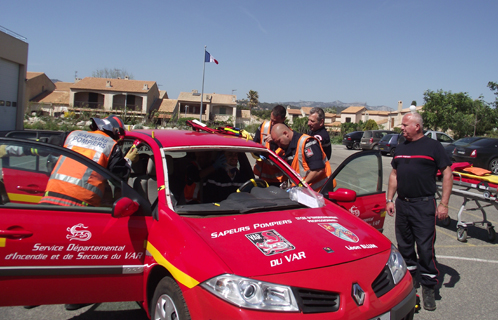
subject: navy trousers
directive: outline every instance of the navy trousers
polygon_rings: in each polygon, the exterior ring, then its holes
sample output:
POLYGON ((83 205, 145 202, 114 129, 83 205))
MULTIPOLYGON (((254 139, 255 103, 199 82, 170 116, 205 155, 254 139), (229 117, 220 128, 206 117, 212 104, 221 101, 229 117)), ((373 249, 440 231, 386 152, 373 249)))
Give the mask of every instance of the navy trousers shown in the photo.
POLYGON ((436 238, 436 200, 432 197, 421 198, 408 200, 398 198, 395 203, 396 207, 396 212, 395 227, 398 249, 403 257, 412 276, 416 279, 417 269, 420 275, 420 284, 431 287, 437 285, 439 272, 436 266, 435 251, 434 245, 436 238))

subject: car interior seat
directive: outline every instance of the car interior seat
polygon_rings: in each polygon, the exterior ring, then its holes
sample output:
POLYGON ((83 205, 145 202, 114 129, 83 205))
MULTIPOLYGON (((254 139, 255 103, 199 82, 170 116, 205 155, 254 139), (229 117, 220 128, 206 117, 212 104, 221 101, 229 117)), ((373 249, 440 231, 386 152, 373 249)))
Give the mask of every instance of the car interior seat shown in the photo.
POLYGON ((139 159, 135 165, 136 170, 135 173, 137 176, 130 178, 132 181, 132 186, 139 194, 148 199, 151 204, 154 203, 157 198, 158 194, 157 185, 157 180, 154 159, 148 156, 143 158, 148 162, 145 162, 145 160, 139 159))

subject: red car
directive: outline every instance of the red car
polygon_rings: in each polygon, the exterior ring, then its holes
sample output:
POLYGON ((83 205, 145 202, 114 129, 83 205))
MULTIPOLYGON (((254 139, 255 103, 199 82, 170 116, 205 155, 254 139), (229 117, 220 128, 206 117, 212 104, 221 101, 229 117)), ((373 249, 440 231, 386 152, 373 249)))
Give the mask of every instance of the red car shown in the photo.
POLYGON ((400 254, 387 238, 370 225, 382 230, 385 213, 385 194, 382 190, 382 168, 380 156, 376 151, 353 154, 335 172, 320 194, 313 192, 296 173, 274 153, 251 141, 226 135, 172 130, 137 130, 128 133, 123 145, 124 151, 138 139, 140 156, 128 181, 122 181, 94 162, 70 150, 44 143, 18 139, 0 138, 0 145, 7 145, 6 150, 37 150, 37 155, 8 152, 2 159, 3 184, 0 188, 0 258, 0 306, 92 303, 118 301, 138 301, 152 319, 324 319, 413 319, 415 293, 410 275, 400 254), (251 178, 235 192, 219 202, 203 201, 201 189, 200 203, 186 205, 184 190, 188 165, 196 152, 202 152, 211 162, 226 149, 238 154, 238 169, 251 178), (68 157, 102 176, 109 183, 100 207, 65 207, 38 204, 58 157, 68 157), (268 186, 252 173, 255 161, 263 161, 280 169, 288 181, 281 186, 268 186))

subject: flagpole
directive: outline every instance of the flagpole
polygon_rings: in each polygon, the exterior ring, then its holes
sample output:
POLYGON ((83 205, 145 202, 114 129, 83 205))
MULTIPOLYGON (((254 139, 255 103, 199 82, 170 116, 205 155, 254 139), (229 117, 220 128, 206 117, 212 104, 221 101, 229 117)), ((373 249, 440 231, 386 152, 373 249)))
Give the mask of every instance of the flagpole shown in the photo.
POLYGON ((202 122, 203 106, 203 96, 204 86, 205 68, 206 47, 208 47, 205 44, 204 48, 203 65, 203 75, 202 80, 201 97, 200 114, 200 122, 202 122))

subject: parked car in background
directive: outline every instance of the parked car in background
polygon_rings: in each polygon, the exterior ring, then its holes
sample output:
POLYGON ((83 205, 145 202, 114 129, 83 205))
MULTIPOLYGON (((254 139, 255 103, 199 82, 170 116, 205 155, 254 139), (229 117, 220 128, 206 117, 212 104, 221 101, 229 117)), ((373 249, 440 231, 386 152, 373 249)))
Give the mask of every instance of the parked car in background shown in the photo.
POLYGON ((349 149, 353 149, 358 150, 360 149, 360 143, 363 133, 363 131, 355 131, 346 134, 343 136, 343 140, 342 144, 346 146, 348 150, 349 149))
POLYGON ((396 134, 396 132, 387 130, 365 130, 361 139, 360 146, 362 150, 378 150, 378 144, 379 142, 385 135, 390 134, 396 134))
POLYGON ((428 137, 435 140, 439 141, 444 146, 446 146, 452 143, 453 143, 454 140, 448 135, 442 132, 437 131, 433 131, 429 130, 431 131, 427 131, 423 134, 428 137))
POLYGON ((484 138, 482 137, 466 137, 461 139, 460 139, 453 142, 454 143, 449 144, 444 147, 449 158, 453 161, 454 161, 453 156, 453 152, 456 147, 463 147, 468 145, 478 140, 484 138))
POLYGON ((399 143, 404 143, 405 139, 402 134, 386 134, 380 141, 378 145, 380 151, 383 155, 388 154, 391 156, 394 156, 394 153, 399 143))
POLYGON ((487 169, 491 171, 495 174, 498 174, 498 139, 494 138, 483 138, 478 140, 477 140, 468 145, 464 146, 457 146, 454 150, 453 157, 456 162, 468 162, 472 164, 476 167, 487 169))

